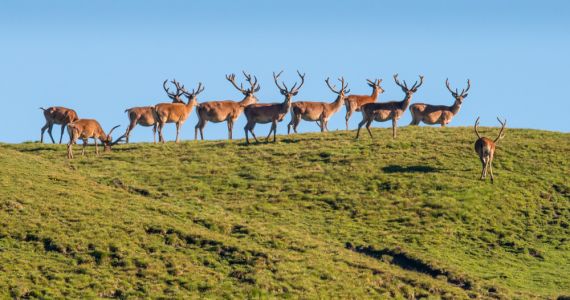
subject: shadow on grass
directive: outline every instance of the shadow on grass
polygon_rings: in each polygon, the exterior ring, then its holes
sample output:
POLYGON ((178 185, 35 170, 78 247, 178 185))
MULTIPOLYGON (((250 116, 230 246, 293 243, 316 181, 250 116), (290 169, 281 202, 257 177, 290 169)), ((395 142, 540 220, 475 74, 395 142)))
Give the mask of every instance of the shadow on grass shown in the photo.
POLYGON ((57 151, 62 150, 54 147, 34 147, 36 148, 22 149, 18 149, 19 152, 31 152, 48 151, 57 151))
POLYGON ((427 166, 418 165, 416 166, 407 166, 391 165, 382 168, 383 172, 388 173, 432 173, 439 172, 439 170, 433 167, 427 166))

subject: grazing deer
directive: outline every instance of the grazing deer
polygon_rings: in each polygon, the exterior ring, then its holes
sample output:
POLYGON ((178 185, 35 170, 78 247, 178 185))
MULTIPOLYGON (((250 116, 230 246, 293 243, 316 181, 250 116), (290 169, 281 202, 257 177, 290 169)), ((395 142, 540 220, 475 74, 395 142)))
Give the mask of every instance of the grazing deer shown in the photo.
POLYGON ((398 74, 394 74, 394 78, 395 82, 402 90, 405 94, 403 101, 395 101, 379 103, 369 103, 362 106, 361 109, 363 120, 359 123, 356 138, 358 139, 361 127, 366 123, 366 128, 372 139, 372 134, 370 130, 371 123, 374 121, 383 122, 388 120, 392 120, 392 126, 393 138, 396 138, 397 122, 407 108, 413 95, 423 83, 423 76, 419 75, 420 81, 418 85, 417 80, 411 88, 408 87, 405 81, 402 85, 397 78, 398 74))
POLYGON ((255 75, 253 81, 251 75, 242 71, 246 79, 250 85, 250 89, 243 89, 243 82, 239 87, 235 81, 235 74, 226 75, 226 79, 245 96, 240 102, 228 100, 204 102, 199 105, 196 110, 199 120, 195 127, 195 139, 197 139, 198 131, 200 132, 201 139, 204 140, 203 130, 207 122, 210 121, 216 123, 223 122, 227 122, 229 140, 232 140, 233 124, 241 114, 246 106, 257 103, 257 99, 254 94, 260 90, 260 86, 257 82, 255 75))
POLYGON ((420 121, 430 125, 439 124, 443 127, 452 121, 452 119, 459 111, 463 101, 468 95, 467 93, 470 88, 470 79, 467 80, 467 88, 458 93, 458 90, 453 91, 450 87, 448 79, 446 79, 446 87, 451 93, 455 100, 454 104, 450 106, 440 105, 432 105, 421 103, 416 103, 410 106, 409 110, 410 110, 412 117, 411 125, 419 125, 420 121))
POLYGON ((298 70, 297 72, 301 79, 301 83, 297 88, 297 82, 293 85, 291 89, 288 89, 284 82, 282 82, 283 87, 280 86, 278 80, 283 71, 278 74, 273 73, 274 81, 280 92, 285 98, 284 102, 280 103, 264 104, 251 104, 245 108, 244 113, 247 119, 247 123, 244 128, 246 139, 246 144, 249 144, 248 132, 250 132, 257 143, 258 141, 253 131, 254 128, 257 123, 264 124, 272 122, 270 131, 266 139, 268 141, 273 131, 274 143, 276 140, 276 131, 277 123, 282 121, 289 110, 291 106, 291 101, 292 97, 298 94, 299 89, 303 86, 305 74, 302 75, 298 70))
POLYGON ((297 133, 297 128, 301 120, 302 119, 308 121, 318 121, 320 126, 321 132, 328 131, 328 122, 331 116, 339 110, 345 102, 345 94, 349 92, 347 89, 348 84, 345 85, 344 78, 338 78, 341 83, 341 87, 339 90, 335 90, 336 86, 329 84, 329 77, 325 81, 330 90, 338 95, 335 101, 330 103, 322 102, 317 102, 301 101, 292 103, 291 108, 291 120, 288 126, 288 134, 290 133, 290 129, 293 128, 294 132, 297 133))
POLYGON ((197 89, 191 91, 193 92, 188 92, 177 83, 177 87, 183 92, 188 99, 187 103, 163 103, 155 105, 154 109, 155 117, 158 122, 159 141, 165 142, 162 132, 163 127, 167 123, 176 123, 176 143, 179 143, 179 136, 180 128, 187 119, 192 111, 193 107, 197 105, 197 95, 201 93, 204 89, 203 83, 199 83, 197 89))
MULTIPOLYGON (((126 143, 129 143, 129 139, 130 133, 134 128, 137 124, 146 127, 153 126, 153 140, 156 144, 156 134, 157 126, 158 122, 153 112, 154 108, 153 106, 145 106, 143 107, 133 107, 125 110, 128 115, 130 122, 125 134, 126 136, 126 143)), ((163 87, 169 98, 171 98, 173 103, 184 103, 180 97, 180 96, 184 94, 184 90, 178 88, 179 84, 175 79, 171 81, 177 88, 177 93, 170 93, 169 89, 166 84, 168 80, 163 81, 163 87)))
POLYGON ((68 158, 72 159, 74 157, 72 147, 77 141, 78 139, 82 139, 83 142, 82 155, 84 155, 86 146, 89 138, 93 138, 95 145, 96 155, 99 155, 98 145, 97 140, 100 140, 104 146, 104 151, 110 151, 112 146, 116 144, 126 136, 124 135, 114 141, 112 141, 111 133, 120 125, 113 127, 106 135, 105 133, 100 125, 96 120, 90 119, 80 119, 67 125, 70 140, 67 146, 67 152, 68 158))
POLYGON ((475 150, 479 156, 482 164, 482 169, 481 180, 485 179, 487 174, 487 170, 489 170, 492 184, 494 181, 492 166, 492 162, 494 157, 494 153, 499 140, 504 139, 504 130, 506 126, 506 119, 503 123, 498 117, 497 119, 501 125, 501 128, 499 134, 495 140, 490 139, 485 137, 481 137, 478 131, 479 120, 480 118, 478 117, 475 123, 474 129, 478 139, 475 143, 475 150))
POLYGON ((372 91, 371 95, 351 95, 347 96, 345 100, 346 110, 346 118, 345 116, 346 123, 346 127, 347 131, 349 127, 349 120, 354 111, 359 112, 363 104, 373 103, 377 101, 379 95, 383 93, 384 89, 380 85, 383 79, 377 79, 374 81, 367 79, 368 85, 372 87, 372 91))
POLYGON ((43 143, 43 139, 46 128, 50 137, 53 143, 55 143, 52 133, 53 125, 56 124, 61 125, 61 133, 59 143, 60 144, 62 143, 62 139, 65 128, 68 124, 75 121, 79 119, 76 112, 71 109, 63 107, 49 107, 45 109, 41 107, 40 108, 43 112, 46 121, 45 125, 41 129, 41 137, 40 142, 43 143))

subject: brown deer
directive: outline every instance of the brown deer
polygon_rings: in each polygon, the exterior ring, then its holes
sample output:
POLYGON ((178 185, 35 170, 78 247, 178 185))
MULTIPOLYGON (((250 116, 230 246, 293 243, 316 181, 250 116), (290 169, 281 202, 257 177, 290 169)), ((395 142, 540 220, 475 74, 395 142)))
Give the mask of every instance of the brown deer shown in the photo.
POLYGON ((362 105, 376 102, 380 94, 384 93, 384 89, 380 86, 382 79, 377 79, 374 81, 367 79, 368 85, 372 87, 372 91, 371 95, 351 95, 347 96, 345 100, 346 112, 346 118, 345 116, 346 123, 346 127, 347 131, 349 127, 349 120, 354 111, 360 111, 362 105))
POLYGON ((451 93, 455 100, 454 104, 450 106, 440 105, 432 105, 421 103, 416 103, 410 106, 409 110, 410 110, 412 117, 411 125, 419 125, 420 122, 431 125, 435 124, 439 124, 443 127, 452 121, 452 119, 459 111, 464 99, 469 95, 467 93, 470 88, 470 79, 467 80, 467 88, 458 93, 458 90, 453 91, 450 87, 448 79, 446 79, 446 87, 451 93))
POLYGON ((299 89, 303 86, 305 74, 302 75, 298 70, 297 72, 301 79, 301 83, 297 88, 297 81, 289 90, 284 82, 282 82, 283 87, 280 86, 278 80, 283 71, 278 74, 273 73, 274 80, 276 85, 279 89, 281 94, 285 97, 284 102, 280 103, 273 103, 269 104, 265 103, 261 104, 251 104, 245 108, 244 113, 247 119, 247 123, 244 128, 246 139, 246 144, 249 144, 248 132, 252 132, 251 133, 256 142, 258 142, 253 130, 257 123, 263 124, 272 123, 269 133, 266 139, 268 141, 273 131, 273 142, 276 142, 276 133, 277 123, 282 121, 287 113, 288 113, 291 106, 291 101, 292 97, 298 94, 299 89))
POLYGON ((55 107, 49 107, 45 109, 41 107, 40 108, 43 112, 46 121, 45 125, 41 129, 41 137, 40 142, 43 143, 43 139, 46 128, 53 144, 55 141, 52 135, 52 131, 54 124, 61 125, 61 133, 59 143, 60 144, 62 143, 62 139, 65 128, 68 124, 75 121, 79 119, 76 112, 72 109, 67 108, 63 107, 53 106, 55 107))
POLYGON ((495 140, 490 139, 485 137, 481 137, 478 131, 479 120, 480 118, 478 117, 475 123, 474 129, 478 139, 475 143, 475 150, 479 156, 482 166, 481 180, 485 179, 487 175, 487 170, 489 170, 492 184, 494 181, 494 179, 492 167, 492 163, 496 146, 501 139, 504 138, 504 130, 506 126, 506 119, 503 123, 498 117, 497 119, 501 125, 501 128, 499 134, 495 140))
POLYGON ((113 127, 106 135, 105 133, 100 125, 96 120, 90 119, 80 119, 67 125, 70 140, 67 146, 67 156, 71 159, 74 157, 72 147, 77 141, 78 139, 82 139, 83 142, 82 155, 84 155, 86 146, 89 138, 93 138, 95 145, 96 155, 99 155, 98 143, 97 140, 101 141, 104 146, 104 151, 110 151, 112 146, 116 144, 126 136, 124 135, 114 141, 112 141, 111 133, 120 125, 113 127))
POLYGON ((204 89, 203 83, 199 83, 197 88, 191 92, 186 91, 183 86, 181 88, 177 83, 177 87, 187 96, 188 100, 186 104, 182 103, 163 103, 155 105, 154 109, 155 117, 158 122, 159 141, 165 142, 162 132, 163 127, 167 123, 176 123, 176 143, 179 143, 179 136, 180 128, 187 119, 192 111, 193 107, 197 105, 197 95, 201 93, 204 89))
POLYGON ((347 89, 348 84, 345 85, 344 78, 337 79, 341 82, 341 87, 339 90, 335 90, 337 86, 331 86, 328 77, 325 81, 330 90, 338 95, 335 101, 330 103, 322 102, 317 102, 301 101, 292 103, 291 108, 291 120, 289 124, 287 133, 289 134, 292 127, 295 133, 297 133, 297 128, 301 120, 302 119, 308 121, 318 121, 318 125, 320 126, 321 132, 328 131, 328 122, 331 116, 339 110, 345 102, 345 94, 351 91, 347 89))
POLYGON ((254 76, 253 81, 251 75, 242 71, 246 79, 250 85, 250 89, 244 89, 241 83, 239 87, 235 81, 235 74, 226 75, 226 79, 245 96, 240 102, 228 100, 204 102, 199 105, 196 110, 199 120, 195 127, 195 139, 197 139, 198 131, 200 132, 201 139, 204 140, 203 130, 207 122, 210 121, 216 123, 223 122, 227 122, 229 140, 232 140, 233 124, 241 114, 246 106, 256 103, 258 101, 254 94, 260 90, 260 86, 257 82, 257 78, 254 76))
MULTIPOLYGON (((145 106, 143 107, 133 107, 125 110, 128 115, 130 122, 125 134, 126 136, 126 143, 129 143, 129 139, 130 133, 136 125, 140 125, 146 127, 153 126, 153 140, 156 144, 156 132, 158 123, 153 112, 155 106, 145 106)), ((179 84, 175 79, 171 81, 177 88, 177 93, 170 93, 169 89, 166 84, 168 80, 163 81, 163 87, 169 98, 171 98, 173 103, 184 103, 180 97, 184 94, 184 90, 178 88, 179 84)))
POLYGON ((372 139, 372 134, 370 130, 371 123, 374 121, 383 122, 388 120, 392 120, 392 126, 393 138, 396 138, 397 122, 407 108, 411 100, 413 95, 423 83, 423 76, 419 75, 420 81, 418 85, 417 80, 411 88, 408 87, 405 81, 402 85, 397 78, 398 74, 394 74, 394 78, 395 82, 402 90, 406 95, 402 101, 395 101, 379 103, 369 103, 362 106, 361 109, 363 120, 359 123, 356 138, 358 139, 361 127, 366 123, 366 128, 372 139))

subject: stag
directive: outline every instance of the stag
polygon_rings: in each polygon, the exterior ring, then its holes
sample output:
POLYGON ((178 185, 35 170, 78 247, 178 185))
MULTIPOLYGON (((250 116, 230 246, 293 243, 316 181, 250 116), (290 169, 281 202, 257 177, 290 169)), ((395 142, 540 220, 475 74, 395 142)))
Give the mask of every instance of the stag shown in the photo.
POLYGON ((398 74, 394 74, 395 83, 401 88, 405 95, 404 99, 401 101, 395 101, 379 103, 369 103, 362 106, 361 109, 363 120, 359 123, 356 138, 358 139, 361 127, 366 123, 366 128, 372 139, 372 134, 370 128, 372 122, 375 121, 382 122, 392 120, 392 128, 393 138, 396 138, 397 122, 407 108, 411 100, 413 95, 423 83, 423 76, 419 75, 420 81, 418 85, 417 80, 411 88, 408 87, 405 81, 401 84, 398 79, 398 74))
POLYGON ((74 157, 72 147, 76 143, 78 139, 82 139, 83 142, 82 155, 84 155, 86 146, 89 138, 93 138, 94 140, 96 155, 99 155, 98 140, 104 145, 104 151, 111 151, 111 147, 116 144, 126 136, 124 135, 114 141, 112 139, 111 134, 119 125, 113 127, 106 135, 105 133, 100 125, 96 120, 90 119, 80 119, 68 124, 68 132, 70 140, 67 146, 67 152, 68 158, 72 159, 74 157))
POLYGON ((328 77, 325 81, 330 90, 334 93, 338 95, 335 101, 330 103, 322 102, 314 102, 304 101, 294 102, 291 106, 291 120, 288 126, 288 133, 289 135, 291 127, 297 134, 297 128, 301 120, 310 121, 317 121, 320 127, 321 132, 328 131, 328 122, 331 116, 339 110, 345 102, 345 94, 349 92, 347 89, 348 84, 345 85, 344 78, 337 79, 341 82, 341 88, 337 91, 335 85, 331 86, 328 77))
POLYGON ((495 140, 492 140, 486 137, 481 137, 478 131, 479 120, 480 118, 478 117, 475 123, 474 129, 476 134, 478 138, 475 144, 475 150, 479 156, 482 166, 481 180, 485 179, 487 175, 487 170, 489 170, 491 179, 491 183, 493 183, 494 179, 492 167, 492 163, 496 146, 501 139, 504 138, 504 130, 506 126, 506 119, 503 123, 498 117, 497 119, 501 125, 501 128, 499 134, 495 140))
MULTIPOLYGON (((153 106, 145 106, 143 107, 135 107, 124 110, 128 115, 130 122, 125 134, 126 136, 126 143, 129 143, 129 139, 130 133, 136 125, 140 125, 146 127, 153 126, 153 140, 156 144, 156 136, 157 126, 158 122, 153 112, 154 108, 153 106)), ((172 103, 184 103, 181 98, 185 91, 178 88, 179 84, 175 79, 170 82, 176 85, 177 89, 176 93, 171 93, 166 85, 168 80, 163 81, 163 87, 168 96, 168 97, 172 99, 172 103)))
POLYGON ((39 107, 43 112, 46 121, 45 125, 41 129, 41 137, 40 142, 43 143, 44 133, 47 128, 48 132, 53 144, 55 141, 52 135, 52 131, 54 124, 61 125, 61 133, 59 143, 60 144, 62 143, 62 139, 66 126, 70 123, 75 121, 79 119, 76 112, 74 110, 67 108, 54 106, 56 107, 49 107, 45 110, 43 107, 39 107))
POLYGON ((305 74, 301 75, 300 71, 296 71, 301 79, 301 83, 297 88, 297 81, 289 90, 283 81, 281 87, 278 80, 283 71, 278 74, 273 73, 274 81, 280 92, 285 98, 283 103, 259 104, 251 104, 245 108, 244 113, 247 119, 247 123, 244 128, 246 139, 246 144, 249 144, 248 132, 251 133, 256 142, 258 142, 253 130, 257 123, 263 124, 270 123, 272 124, 268 135, 266 139, 268 142, 272 132, 273 132, 273 142, 276 142, 276 133, 277 123, 282 121, 289 110, 291 106, 291 101, 292 97, 298 94, 299 89, 303 86, 305 74))
POLYGON ((244 71, 242 71, 246 79, 250 85, 250 89, 244 89, 242 82, 239 87, 235 81, 235 74, 226 75, 226 79, 238 90, 245 96, 240 102, 227 100, 204 102, 197 106, 196 110, 199 120, 195 127, 195 138, 196 140, 199 132, 202 140, 204 139, 203 130, 207 122, 210 121, 216 123, 227 121, 228 133, 230 141, 232 138, 233 127, 234 123, 241 114, 246 106, 257 103, 257 99, 254 94, 260 90, 260 86, 255 75, 252 80, 252 76, 244 71))
POLYGON ((183 86, 176 84, 177 88, 183 91, 188 100, 186 104, 182 103, 163 103, 155 105, 154 109, 155 117, 158 123, 159 141, 165 142, 162 132, 163 127, 167 123, 176 123, 176 143, 179 143, 179 136, 180 128, 189 116, 192 110, 197 104, 197 95, 201 93, 204 89, 203 83, 199 83, 197 88, 192 90, 192 92, 187 92, 183 86))
POLYGON ((412 117, 411 125, 419 125, 420 122, 431 125, 435 124, 439 124, 443 127, 451 122, 452 119, 459 111, 464 99, 468 96, 467 92, 470 90, 470 81, 468 78, 466 89, 462 89, 460 94, 457 89, 454 92, 450 87, 448 78, 446 81, 446 87, 455 99, 454 104, 450 106, 438 105, 432 105, 421 103, 416 103, 410 106, 409 110, 410 110, 412 117))
POLYGON ((372 87, 372 91, 371 95, 351 95, 347 96, 345 100, 346 110, 346 118, 345 116, 346 123, 346 127, 347 131, 349 127, 349 121, 353 112, 360 111, 362 106, 369 103, 373 103, 377 101, 379 95, 383 93, 384 89, 380 85, 383 79, 377 79, 374 81, 367 79, 368 85, 372 87))

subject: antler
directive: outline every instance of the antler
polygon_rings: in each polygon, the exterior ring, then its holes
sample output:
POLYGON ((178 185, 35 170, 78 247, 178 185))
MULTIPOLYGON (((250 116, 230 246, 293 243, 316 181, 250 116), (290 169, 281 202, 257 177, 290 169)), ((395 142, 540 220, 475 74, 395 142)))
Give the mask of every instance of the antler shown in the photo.
POLYGON ((177 89, 176 96, 181 96, 183 94, 187 93, 186 89, 185 89, 184 85, 181 85, 180 82, 176 81, 176 79, 174 79, 170 82, 173 83, 176 87, 177 89))
POLYGON ((450 86, 448 78, 446 78, 446 86, 448 90, 449 90, 452 95, 452 96, 456 97, 457 93, 457 90, 454 92, 450 86))
POLYGON ((170 97, 175 97, 178 95, 169 92, 169 89, 166 85, 168 81, 168 79, 166 79, 163 83, 163 87, 165 91, 168 95, 170 97))
POLYGON ((504 138, 504 134, 503 133, 506 126, 506 118, 504 122, 502 122, 497 116, 497 119, 502 126, 501 128, 498 136, 494 141, 496 144, 500 139, 504 138))
POLYGON ((398 79, 398 75, 397 73, 393 75, 393 77, 395 81, 395 83, 403 89, 408 90, 409 90, 405 81, 404 82, 403 86, 398 79))
POLYGON ((468 78, 467 83, 467 88, 462 90, 461 94, 459 95, 464 96, 465 96, 465 94, 469 91, 470 87, 470 81, 468 78))
MULTIPOLYGON (((419 75, 420 80, 419 85, 417 81, 416 81, 410 90, 414 92, 418 91, 417 90, 423 83, 424 76, 423 75, 419 75)), ((405 81, 404 82, 405 84, 405 81)))
MULTIPOLYGON (((282 94, 286 92, 287 92, 287 88, 285 86, 284 88, 279 85, 278 79, 280 75, 281 75, 283 71, 282 71, 277 74, 276 75, 274 71, 273 73, 274 81, 276 85, 279 89, 282 94)), ((283 84, 284 85, 285 85, 284 81, 283 84)))
POLYGON ((298 69, 297 72, 299 76, 301 79, 301 84, 296 88, 295 88, 297 84, 296 82, 293 87, 291 89, 290 93, 296 94, 303 85, 304 83, 304 79, 306 74, 305 72, 302 76, 298 69))
POLYGON ((244 71, 242 71, 242 72, 246 78, 246 80, 250 83, 251 89, 250 87, 250 92, 255 93, 253 92, 257 92, 260 90, 260 86, 256 77, 257 76, 253 76, 254 80, 252 83, 252 78, 251 74, 248 74, 244 71))
POLYGON ((196 96, 201 93, 204 89, 205 87, 201 84, 203 83, 199 82, 197 89, 193 89, 192 92, 184 91, 184 95, 185 94, 190 97, 195 96, 196 96))
POLYGON ((330 82, 329 81, 330 78, 327 78, 325 81, 330 90, 337 94, 345 93, 349 93, 351 91, 346 89, 348 86, 348 82, 345 86, 345 82, 343 77, 342 77, 338 79, 341 83, 341 89, 337 91, 336 89, 335 91, 336 85, 331 86, 330 82))
POLYGON ((481 137, 478 131, 478 127, 480 118, 479 116, 476 120, 474 127, 475 132, 478 138, 480 139, 481 137))
POLYGON ((107 136, 111 136, 112 132, 117 128, 121 126, 119 125, 118 125, 114 127, 108 132, 107 136))
POLYGON ((231 82, 233 86, 241 92, 245 94, 246 92, 247 94, 247 90, 244 90, 243 85, 244 84, 240 84, 239 88, 235 81, 235 74, 231 73, 233 74, 227 75, 226 74, 226 79, 231 82))

